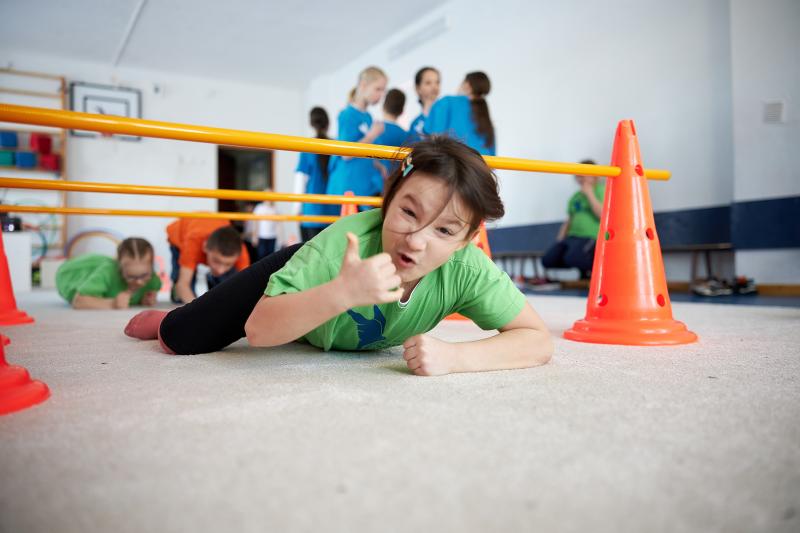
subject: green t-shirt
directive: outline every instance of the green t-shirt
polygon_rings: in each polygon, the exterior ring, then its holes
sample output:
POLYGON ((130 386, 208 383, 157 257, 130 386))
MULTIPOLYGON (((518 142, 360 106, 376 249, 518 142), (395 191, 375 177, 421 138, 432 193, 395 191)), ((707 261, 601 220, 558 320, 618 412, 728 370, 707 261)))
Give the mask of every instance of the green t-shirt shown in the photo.
MULTIPOLYGON (((501 271, 480 249, 471 244, 457 252, 443 265, 422 278, 407 301, 357 307, 335 317, 306 334, 303 339, 313 345, 328 350, 375 350, 402 344, 412 336, 430 331, 449 314, 458 312, 471 319, 484 330, 497 329, 506 325, 519 314, 526 302, 526 298, 514 285, 506 273, 501 271)), ((282 269, 272 275, 265 291, 267 296, 298 292, 318 286, 335 278, 339 273, 347 244, 346 233, 351 232, 358 236, 361 258, 367 258, 382 252, 382 209, 374 209, 339 220, 300 248, 282 269)))
MULTIPOLYGON (((571 236, 585 238, 596 238, 599 231, 599 219, 592 210, 591 205, 589 201, 582 191, 577 191, 570 199, 568 204, 569 226, 566 236, 571 236)), ((594 186, 594 192, 595 196, 602 204, 604 200, 605 190, 605 183, 596 183, 594 186)))
MULTIPOLYGON (((71 303, 76 294, 102 298, 113 298, 128 288, 127 283, 122 276, 117 261, 111 257, 95 254, 88 254, 65 261, 56 272, 56 286, 59 293, 66 301, 71 303)), ((154 273, 144 286, 132 293, 129 305, 139 305, 145 292, 157 292, 161 287, 161 283, 157 275, 154 273)))

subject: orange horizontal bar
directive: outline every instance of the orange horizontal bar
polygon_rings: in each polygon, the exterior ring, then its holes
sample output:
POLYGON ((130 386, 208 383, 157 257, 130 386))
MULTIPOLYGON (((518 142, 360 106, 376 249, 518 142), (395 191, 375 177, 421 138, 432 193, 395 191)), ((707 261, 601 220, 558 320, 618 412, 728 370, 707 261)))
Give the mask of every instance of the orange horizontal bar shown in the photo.
MULTIPOLYGON (((405 148, 264 133, 147 120, 7 104, 0 104, 0 121, 44 125, 64 128, 88 130, 108 133, 161 138, 264 149, 294 151, 367 158, 404 159, 411 149, 405 148)), ((621 173, 620 167, 543 161, 504 157, 484 156, 485 161, 491 168, 523 171, 615 177, 621 173)), ((668 180, 671 174, 668 170, 644 169, 645 175, 648 179, 668 180)))
POLYGON ((190 197, 210 198, 236 200, 269 201, 279 201, 324 204, 352 204, 378 207, 382 205, 382 197, 360 197, 318 194, 301 194, 221 189, 204 189, 194 188, 101 183, 34 179, 7 177, 0 177, 0 188, 11 188, 49 190, 58 190, 74 192, 87 192, 190 197))
POLYGON ((212 219, 237 220, 263 220, 331 223, 336 221, 340 217, 332 216, 284 215, 254 215, 250 213, 228 212, 196 212, 174 211, 157 211, 95 208, 77 208, 34 206, 25 206, 0 204, 0 212, 23 213, 43 213, 75 215, 133 216, 179 218, 212 219))

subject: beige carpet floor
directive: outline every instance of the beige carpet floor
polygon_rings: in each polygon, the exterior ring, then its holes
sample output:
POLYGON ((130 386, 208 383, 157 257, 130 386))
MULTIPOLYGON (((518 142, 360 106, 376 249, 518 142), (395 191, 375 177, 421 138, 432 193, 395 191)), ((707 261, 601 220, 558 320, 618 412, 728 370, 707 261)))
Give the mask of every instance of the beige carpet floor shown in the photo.
MULTIPOLYGON (((12 342, 5 357, 48 384, 53 394, 44 404, 0 418, 0 532, 209 532, 232 531, 311 532, 485 532, 508 531, 567 532, 715 532, 800 531, 800 308, 673 304, 674 315, 701 336, 698 344, 649 348, 576 343, 558 338, 553 362, 541 368, 426 378, 409 375, 397 348, 368 355, 323 352, 298 344, 272 349, 251 349, 243 341, 216 354, 188 357, 164 356, 153 342, 135 342, 121 333, 131 311, 97 312, 70 311, 51 291, 18 295, 18 306, 36 318, 36 324, 3 329, 12 342)), ((584 314, 583 299, 537 295, 529 299, 557 336, 584 314)), ((449 340, 465 340, 484 335, 473 324, 444 323, 434 333, 449 340)))

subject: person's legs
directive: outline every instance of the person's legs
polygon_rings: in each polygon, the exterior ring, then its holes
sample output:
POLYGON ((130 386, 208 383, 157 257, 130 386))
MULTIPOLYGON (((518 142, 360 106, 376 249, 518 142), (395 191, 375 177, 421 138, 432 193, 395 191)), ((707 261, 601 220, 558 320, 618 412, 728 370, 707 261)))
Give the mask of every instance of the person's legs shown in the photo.
POLYGON ((245 336, 244 325, 253 309, 262 296, 271 275, 282 267, 302 245, 298 244, 281 250, 259 261, 228 279, 192 302, 169 312, 159 324, 159 337, 163 344, 178 354, 194 354, 218 351, 245 336))
POLYGON ((182 303, 177 298, 175 291, 175 285, 178 279, 180 267, 179 264, 180 250, 171 243, 169 247, 171 255, 171 267, 170 278, 172 283, 172 287, 170 296, 172 303, 182 303))
POLYGON ((579 269, 581 273, 581 277, 585 279, 590 277, 590 273, 593 267, 595 244, 595 239, 585 238, 571 237, 567 239, 567 249, 564 255, 564 260, 565 266, 579 269))
MULTIPOLYGON (((180 255, 180 250, 172 244, 170 244, 171 259, 172 261, 170 278, 172 283, 172 287, 170 297, 172 303, 179 304, 184 303, 176 296, 175 287, 176 283, 179 277, 180 267, 179 261, 180 255)), ((190 286, 193 292, 195 292, 196 274, 196 270, 194 271, 190 286)))
POLYGON ((545 269, 552 268, 564 268, 564 255, 567 249, 567 240, 561 240, 552 245, 541 258, 542 265, 545 269))
POLYGON ((308 242, 326 228, 324 226, 320 227, 315 227, 301 226, 301 237, 304 242, 308 242))
POLYGON ((259 238, 257 250, 258 259, 265 257, 273 253, 275 250, 276 239, 274 238, 267 239, 259 238))

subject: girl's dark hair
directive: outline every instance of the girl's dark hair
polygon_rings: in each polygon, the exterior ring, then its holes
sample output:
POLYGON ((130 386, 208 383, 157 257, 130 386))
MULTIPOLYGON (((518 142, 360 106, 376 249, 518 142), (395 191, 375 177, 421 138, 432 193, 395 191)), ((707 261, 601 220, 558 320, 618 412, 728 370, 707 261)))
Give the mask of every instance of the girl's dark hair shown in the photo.
MULTIPOLYGON (((329 139, 327 132, 330 123, 328 114, 324 108, 318 106, 311 109, 309 116, 310 118, 310 125, 316 130, 316 138, 323 139, 329 139)), ((328 166, 330 155, 322 154, 317 154, 317 163, 323 179, 323 184, 327 185, 328 173, 328 166)))
MULTIPOLYGON (((418 70, 415 76, 415 88, 419 88, 422 83, 425 72, 430 71, 435 72, 439 77, 440 75, 439 71, 435 67, 426 66, 418 70)), ((417 99, 421 106, 423 103, 421 99, 417 99)))
POLYGON ((123 240, 117 247, 117 258, 120 259, 124 256, 129 256, 135 259, 144 258, 149 255, 151 259, 154 257, 154 251, 152 246, 146 239, 135 237, 130 237, 123 240))
MULTIPOLYGON (((450 137, 441 135, 433 135, 424 140, 411 145, 411 171, 403 175, 404 164, 399 167, 388 177, 384 199, 384 214, 404 182, 417 172, 422 172, 439 179, 447 185, 450 191, 450 197, 457 195, 470 212, 471 218, 468 222, 470 238, 483 221, 492 221, 504 217, 504 206, 499 195, 497 178, 477 151, 450 137)), ((409 161, 407 156, 405 163, 409 161)))
POLYGON ((398 89, 394 88, 388 91, 384 100, 383 108, 386 113, 396 116, 398 116, 403 113, 406 97, 404 92, 398 89))
POLYGON ((487 103, 484 97, 489 94, 491 88, 491 84, 487 75, 484 72, 478 71, 467 73, 465 80, 469 85, 471 89, 473 97, 471 100, 472 117, 476 125, 477 132, 485 138, 485 147, 490 148, 495 145, 495 136, 494 127, 491 120, 487 103))

